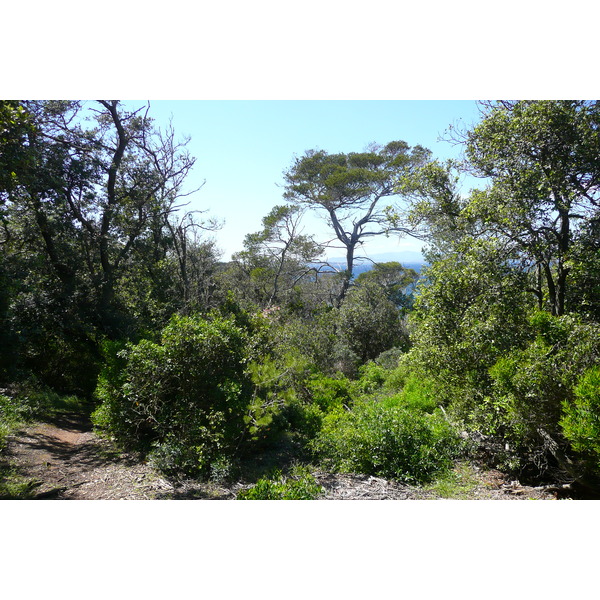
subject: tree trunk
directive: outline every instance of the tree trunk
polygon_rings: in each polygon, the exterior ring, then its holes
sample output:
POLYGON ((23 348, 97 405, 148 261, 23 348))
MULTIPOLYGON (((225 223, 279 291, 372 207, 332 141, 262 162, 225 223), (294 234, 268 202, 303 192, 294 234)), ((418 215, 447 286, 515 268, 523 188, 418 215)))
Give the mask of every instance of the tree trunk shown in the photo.
POLYGON ((556 299, 557 304, 556 309, 557 316, 563 315, 565 311, 565 305, 567 278, 569 270, 564 263, 570 247, 570 221, 567 209, 563 208, 559 210, 560 220, 559 251, 557 280, 556 283, 557 290, 556 299))
POLYGON ((346 269, 344 273, 344 277, 341 290, 337 297, 336 302, 337 306, 339 307, 343 301, 348 291, 353 274, 354 253, 355 249, 355 244, 347 244, 346 261, 346 269))

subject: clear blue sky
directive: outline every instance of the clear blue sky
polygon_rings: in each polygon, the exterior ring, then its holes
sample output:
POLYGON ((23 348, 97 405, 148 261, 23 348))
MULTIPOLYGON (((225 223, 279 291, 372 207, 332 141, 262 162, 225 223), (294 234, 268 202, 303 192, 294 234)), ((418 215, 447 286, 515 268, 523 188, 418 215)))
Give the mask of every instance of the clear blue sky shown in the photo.
MULTIPOLYGON (((434 157, 444 159, 459 155, 460 149, 438 139, 450 124, 470 124, 478 121, 478 110, 475 101, 333 101, 259 101, 183 101, 151 101, 151 114, 159 126, 167 123, 171 117, 177 135, 190 135, 189 151, 198 160, 187 183, 189 190, 199 186, 206 180, 204 187, 190 198, 190 209, 208 210, 211 216, 224 220, 224 227, 214 235, 225 260, 229 259, 232 253, 242 249, 244 235, 261 229, 261 219, 277 204, 282 203, 282 172, 291 165, 294 155, 315 148, 331 152, 361 151, 370 142, 384 144, 394 140, 405 140, 410 146, 420 144, 432 150, 434 157)), ((381 237, 369 245, 369 253, 419 249, 421 245, 413 240, 381 237)), ((314 219, 307 221, 305 233, 316 233, 319 239, 327 235, 323 222, 314 219)), ((334 251, 329 256, 341 254, 334 251)))

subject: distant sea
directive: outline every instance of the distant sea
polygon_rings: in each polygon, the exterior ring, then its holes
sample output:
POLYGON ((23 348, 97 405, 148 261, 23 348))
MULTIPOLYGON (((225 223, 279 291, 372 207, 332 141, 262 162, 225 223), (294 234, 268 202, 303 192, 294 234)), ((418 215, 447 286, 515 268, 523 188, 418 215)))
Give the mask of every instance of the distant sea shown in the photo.
MULTIPOLYGON (((373 267, 373 263, 394 262, 399 262, 403 267, 412 269, 419 273, 426 262, 422 255, 418 252, 404 251, 405 252, 376 254, 369 257, 371 259, 360 261, 361 257, 357 257, 354 267, 354 276, 358 276, 361 273, 371 270, 373 267)), ((332 257, 327 261, 335 271, 343 271, 346 267, 346 261, 344 257, 332 257)))

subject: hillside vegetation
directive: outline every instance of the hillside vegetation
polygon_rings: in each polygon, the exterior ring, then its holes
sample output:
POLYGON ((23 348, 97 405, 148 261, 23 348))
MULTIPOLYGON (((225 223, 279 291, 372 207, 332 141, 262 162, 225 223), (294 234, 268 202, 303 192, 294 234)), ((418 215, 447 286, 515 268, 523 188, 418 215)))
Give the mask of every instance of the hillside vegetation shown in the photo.
MULTIPOLYGON (((96 432, 170 480, 240 484, 239 499, 318 498, 325 473, 365 476, 431 489, 471 463, 493 468, 532 486, 570 484, 592 495, 600 491, 600 105, 597 101, 530 101, 481 103, 482 120, 470 129, 452 133, 465 155, 463 163, 441 163, 425 148, 396 141, 345 154, 313 150, 295 158, 286 174, 282 202, 263 217, 261 231, 248 233, 230 262, 221 262, 209 231, 216 226, 201 213, 184 211, 184 181, 195 162, 172 130, 160 130, 144 107, 129 113, 116 101, 0 101, 0 445, 19 427, 67 413, 89 416, 96 432), (362 269, 355 253, 368 238, 393 235, 414 236, 426 241, 425 263, 419 271, 392 260, 362 269), (302 217, 309 211, 323 215, 345 257, 333 267, 321 259, 329 247, 302 230, 302 217), (482 187, 464 195, 457 186, 464 172, 481 177, 482 187)), ((23 495, 7 463, 1 473, 4 498, 23 495)))

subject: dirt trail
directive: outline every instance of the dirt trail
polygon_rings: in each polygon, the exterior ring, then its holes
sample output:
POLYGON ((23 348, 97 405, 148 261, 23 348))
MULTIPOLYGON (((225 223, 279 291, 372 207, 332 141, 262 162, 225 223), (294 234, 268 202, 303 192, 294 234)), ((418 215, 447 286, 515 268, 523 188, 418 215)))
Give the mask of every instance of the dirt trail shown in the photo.
MULTIPOLYGON (((34 481, 32 496, 36 499, 98 500, 103 499, 233 499, 245 485, 238 483, 228 487, 194 481, 167 481, 147 464, 132 456, 117 451, 110 442, 93 434, 90 422, 79 415, 61 415, 51 423, 40 424, 22 429, 10 438, 4 455, 21 475, 34 481)), ((316 472, 315 478, 325 491, 323 499, 346 500, 412 500, 435 499, 441 496, 430 490, 409 486, 376 477, 316 472)), ((543 488, 526 487, 511 481, 503 474, 497 471, 475 468, 469 477, 474 478, 464 499, 507 499, 514 500, 537 499, 555 499, 555 495, 543 488)))
POLYGON ((33 479, 36 483, 34 498, 79 499, 149 499, 173 490, 173 486, 156 475, 148 466, 127 455, 117 453, 108 441, 100 438, 91 431, 91 423, 78 415, 62 415, 51 423, 40 424, 22 430, 10 438, 5 455, 22 476, 33 479))

